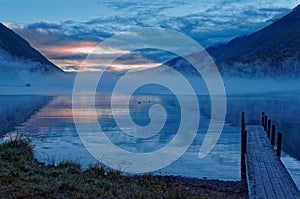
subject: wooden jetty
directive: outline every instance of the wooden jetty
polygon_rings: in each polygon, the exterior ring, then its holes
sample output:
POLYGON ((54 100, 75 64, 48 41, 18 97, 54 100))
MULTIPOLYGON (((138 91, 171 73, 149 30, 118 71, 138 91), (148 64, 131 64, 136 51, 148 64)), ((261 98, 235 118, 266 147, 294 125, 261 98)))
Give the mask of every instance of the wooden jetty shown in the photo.
POLYGON ((272 134, 271 131, 271 121, 267 120, 267 116, 263 113, 262 118, 262 125, 247 125, 246 127, 244 113, 242 113, 242 122, 241 129, 242 133, 241 146, 242 150, 241 157, 241 172, 242 178, 247 180, 248 190, 250 199, 254 198, 257 199, 271 199, 275 198, 280 199, 287 199, 300 198, 300 193, 292 178, 283 164, 280 159, 281 151, 281 143, 282 135, 279 131, 278 135, 277 150, 275 151, 273 147, 274 146, 275 132, 275 126, 272 124, 272 134))

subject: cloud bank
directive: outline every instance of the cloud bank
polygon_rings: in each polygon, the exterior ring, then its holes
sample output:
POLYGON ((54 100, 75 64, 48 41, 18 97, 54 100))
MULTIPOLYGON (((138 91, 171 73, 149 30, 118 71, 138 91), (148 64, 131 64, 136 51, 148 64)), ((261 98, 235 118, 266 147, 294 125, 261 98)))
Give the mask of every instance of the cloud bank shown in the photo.
POLYGON ((58 22, 41 22, 26 24, 7 24, 19 34, 25 38, 48 58, 57 65, 62 67, 74 69, 78 66, 87 54, 87 51, 97 45, 105 39, 119 32, 131 30, 142 27, 159 27, 172 29, 183 33, 191 37, 200 43, 204 47, 226 42, 238 36, 251 33, 270 24, 274 21, 287 13, 299 3, 294 0, 287 2, 282 0, 252 1, 248 0, 242 1, 225 0, 201 1, 178 1, 166 0, 162 2, 161 0, 143 1, 116 0, 114 1, 98 1, 106 8, 111 11, 111 15, 103 15, 95 16, 91 19, 84 21, 80 21, 70 20, 58 22), (78 51, 73 50, 79 47, 86 48, 86 52, 78 51))

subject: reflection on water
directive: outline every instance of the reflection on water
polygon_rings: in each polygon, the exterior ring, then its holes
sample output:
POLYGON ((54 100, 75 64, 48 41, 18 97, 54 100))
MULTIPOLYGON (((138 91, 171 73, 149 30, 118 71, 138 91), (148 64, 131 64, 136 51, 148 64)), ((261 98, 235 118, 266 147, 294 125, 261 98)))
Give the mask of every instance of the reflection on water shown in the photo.
MULTIPOLYGON (((265 111, 272 120, 279 130, 283 132, 283 149, 284 151, 282 159, 298 185, 300 181, 300 155, 299 151, 300 141, 300 124, 299 120, 300 112, 300 99, 299 95, 277 94, 269 94, 257 96, 252 95, 246 96, 228 96, 227 123, 225 124, 224 129, 218 142, 211 153, 206 157, 202 159, 198 159, 198 153, 204 137, 208 128, 210 114, 210 108, 209 97, 205 96, 199 96, 201 111, 200 127, 193 143, 185 154, 176 161, 167 167, 154 173, 161 174, 182 175, 193 177, 201 177, 225 179, 240 179, 240 117, 241 111, 245 111, 247 124, 260 124, 261 111, 265 111)), ((96 116, 98 120, 110 141, 119 147, 132 152, 145 152, 154 151, 168 144, 174 137, 178 128, 178 124, 180 120, 180 107, 174 96, 167 95, 157 96, 137 95, 131 99, 129 104, 130 114, 136 124, 143 126, 149 124, 150 118, 148 113, 151 106, 155 104, 160 104, 165 108, 168 116, 164 127, 159 133, 148 139, 138 139, 123 133, 113 120, 109 96, 99 95, 95 97, 96 105, 96 112, 90 109, 86 109, 85 104, 92 98, 89 96, 81 96, 82 106, 77 112, 86 122, 85 126, 86 132, 95 135, 97 129, 91 128, 88 122, 90 117, 96 116)), ((52 99, 41 109, 36 113, 25 123, 16 130, 20 132, 25 132, 32 138, 36 155, 39 160, 51 163, 63 160, 74 160, 85 166, 97 162, 83 146, 77 134, 73 119, 72 106, 72 98, 69 96, 57 96, 52 99)), ((120 103, 116 112, 120 115, 125 113, 125 107, 120 103)), ((193 105, 187 110, 193 115, 193 105)), ((125 170, 127 165, 119 165, 125 170)), ((185 100, 189 100, 188 95, 185 100)))
MULTIPOLYGON (((69 96, 57 96, 38 112, 30 118, 30 120, 17 129, 20 132, 27 132, 33 139, 36 156, 42 161, 54 162, 64 160, 72 159, 86 166, 96 161, 83 146, 77 134, 71 112, 72 106, 72 98, 69 96)), ((208 128, 209 120, 209 116, 204 109, 203 109, 198 133, 192 145, 184 155, 180 159, 169 166, 156 172, 162 174, 183 175, 187 176, 229 179, 239 179, 240 175, 239 169, 240 155, 240 146, 239 142, 240 138, 239 129, 226 123, 224 130, 218 143, 209 156, 203 159, 198 159, 198 153, 202 142, 208 128)), ((121 132, 119 128, 112 122, 112 117, 109 102, 107 96, 97 96, 96 108, 101 105, 102 110, 97 109, 96 115, 107 135, 113 143, 124 149, 134 152, 149 151, 154 151, 170 142, 175 134, 178 127, 178 121, 179 116, 177 114, 179 110, 178 103, 169 96, 137 96, 131 100, 132 106, 136 103, 137 109, 132 108, 132 115, 137 123, 145 126, 145 120, 149 119, 149 115, 140 113, 140 111, 146 113, 151 103, 159 103, 166 108, 169 115, 164 128, 156 135, 148 139, 139 139, 133 138, 121 132)), ((98 129, 92 129, 88 124, 88 117, 96 113, 84 109, 84 102, 83 108, 79 113, 87 119, 86 128, 86 132, 92 134, 96 133, 98 129)), ((82 96, 82 102, 89 100, 89 96, 82 96)), ((191 106, 189 109, 192 117, 194 108, 191 106)), ((125 171, 127 165, 122 165, 125 171)), ((119 112, 122 113, 121 105, 119 112)), ((188 96, 185 100, 189 100, 188 96)), ((106 158, 104 153, 103 158, 106 158)))
POLYGON ((14 130, 14 127, 19 125, 24 122, 35 112, 45 105, 48 101, 52 99, 52 97, 46 96, 34 96, 30 95, 26 96, 12 95, 0 95, 0 105, 1 103, 0 110, 0 136, 1 136, 9 132, 14 130))

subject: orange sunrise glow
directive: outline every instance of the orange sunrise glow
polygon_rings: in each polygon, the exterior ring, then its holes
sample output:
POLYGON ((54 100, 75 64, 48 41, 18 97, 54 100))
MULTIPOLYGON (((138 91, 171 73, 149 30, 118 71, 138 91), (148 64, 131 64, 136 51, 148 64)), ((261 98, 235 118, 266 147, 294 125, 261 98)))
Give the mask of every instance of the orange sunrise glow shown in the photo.
POLYGON ((92 43, 88 43, 86 44, 84 43, 80 45, 71 46, 55 47, 51 49, 51 51, 55 51, 60 53, 69 54, 86 54, 86 55, 90 54, 103 55, 114 54, 118 53, 118 54, 122 53, 122 54, 126 53, 130 53, 130 51, 118 50, 119 49, 109 48, 104 48, 100 46, 98 46, 92 43))
POLYGON ((53 52, 67 54, 87 54, 92 53, 94 49, 97 45, 93 43, 89 43, 90 42, 86 43, 81 43, 76 45, 64 46, 57 46, 46 49, 51 52, 51 51, 53 52))
POLYGON ((92 46, 74 46, 72 47, 65 47, 58 49, 59 52, 63 53, 78 54, 76 53, 88 54, 92 52, 94 51, 92 50, 96 47, 92 46))
POLYGON ((112 64, 106 65, 116 56, 132 53, 130 51, 122 50, 109 47, 102 47, 95 43, 89 42, 80 42, 82 43, 72 45, 62 46, 54 46, 40 49, 45 54, 52 55, 61 54, 61 56, 66 58, 55 58, 48 57, 51 61, 62 69, 67 72, 86 71, 97 71, 102 70, 105 68, 109 68, 110 70, 114 70, 119 71, 133 69, 144 69, 156 67, 161 64, 152 61, 145 57, 140 56, 135 58, 129 59, 125 61, 127 63, 121 63, 116 61, 112 64), (93 58, 86 59, 84 58, 89 55, 93 55, 93 58), (81 55, 82 59, 71 56, 81 55), (79 68, 77 69, 68 66, 76 66, 79 68))

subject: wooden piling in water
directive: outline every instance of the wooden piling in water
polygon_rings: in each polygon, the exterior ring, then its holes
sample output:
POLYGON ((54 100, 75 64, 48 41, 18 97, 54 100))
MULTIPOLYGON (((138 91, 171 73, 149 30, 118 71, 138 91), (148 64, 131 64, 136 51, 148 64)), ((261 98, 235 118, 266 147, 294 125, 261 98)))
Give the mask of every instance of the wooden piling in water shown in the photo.
POLYGON ((277 149, 276 153, 277 151, 277 155, 280 159, 281 155, 282 143, 282 133, 280 132, 278 132, 278 138, 277 145, 277 149))
POLYGON ((271 144, 274 148, 275 138, 275 129, 276 129, 275 125, 272 125, 272 129, 271 140, 271 144))
POLYGON ((268 121, 267 116, 266 114, 264 117, 264 125, 263 125, 265 132, 267 129, 267 119, 268 121))
POLYGON ((267 136, 270 140, 270 135, 271 131, 270 133, 271 129, 271 121, 269 118, 268 123, 267 132, 267 136))
POLYGON ((241 121, 241 132, 243 132, 244 131, 246 127, 245 122, 245 116, 244 112, 242 112, 241 121))
POLYGON ((262 112, 262 121, 261 119, 262 123, 262 125, 263 127, 265 122, 264 121, 265 112, 262 112))
POLYGON ((245 156, 247 149, 247 132, 245 129, 242 133, 241 138, 241 146, 242 144, 241 149, 241 177, 242 179, 246 179, 246 161, 245 156))
POLYGON ((246 179, 246 162, 245 157, 247 142, 247 134, 245 120, 245 116, 244 112, 242 112, 241 123, 241 177, 242 179, 246 179))

